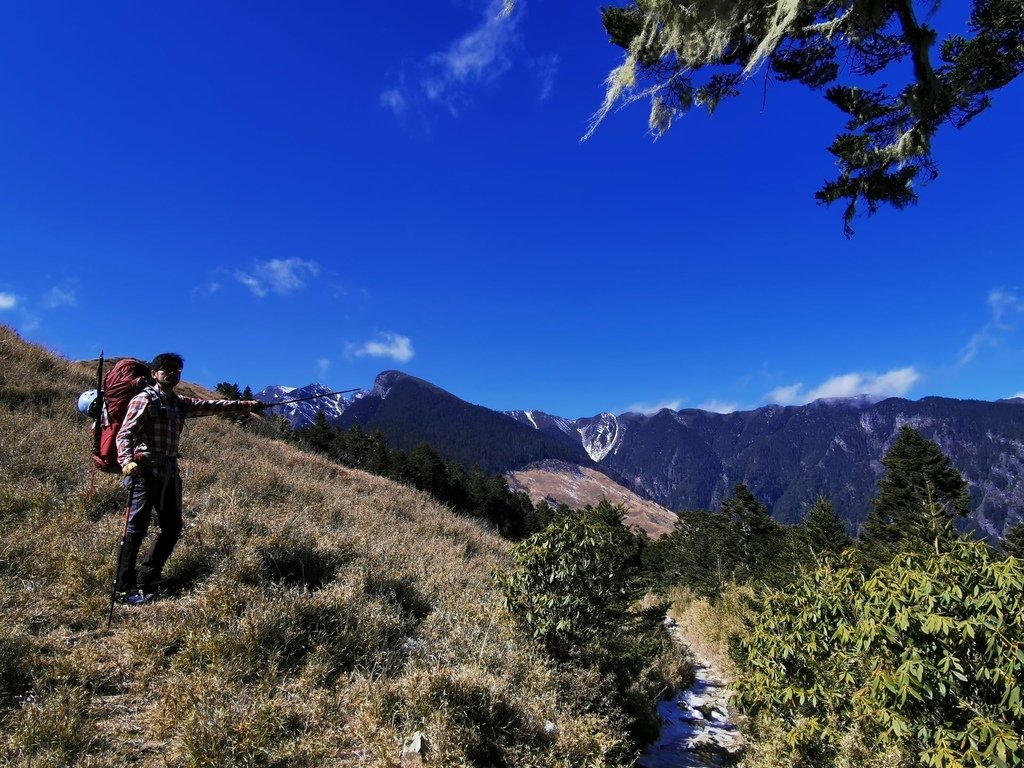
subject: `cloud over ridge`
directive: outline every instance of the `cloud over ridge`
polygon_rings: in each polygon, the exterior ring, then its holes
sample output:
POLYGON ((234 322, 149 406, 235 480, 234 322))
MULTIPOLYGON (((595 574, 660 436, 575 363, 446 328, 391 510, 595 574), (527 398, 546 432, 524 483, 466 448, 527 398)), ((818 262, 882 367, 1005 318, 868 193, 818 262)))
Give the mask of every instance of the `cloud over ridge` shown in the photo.
POLYGON ((802 405, 821 399, 866 396, 873 399, 904 396, 920 379, 920 373, 912 366, 893 370, 880 374, 872 372, 854 372, 837 375, 810 389, 806 389, 803 383, 799 383, 775 388, 764 396, 763 402, 784 405, 802 405))

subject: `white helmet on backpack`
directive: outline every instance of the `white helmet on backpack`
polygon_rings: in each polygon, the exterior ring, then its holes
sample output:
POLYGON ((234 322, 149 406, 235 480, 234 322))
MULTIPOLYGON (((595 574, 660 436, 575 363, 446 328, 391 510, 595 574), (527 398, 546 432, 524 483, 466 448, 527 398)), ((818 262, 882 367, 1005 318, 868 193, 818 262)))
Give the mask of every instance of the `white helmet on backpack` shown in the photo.
POLYGON ((95 418, 96 414, 92 412, 97 399, 97 390, 93 389, 82 393, 79 397, 77 403, 78 410, 83 414, 95 418))

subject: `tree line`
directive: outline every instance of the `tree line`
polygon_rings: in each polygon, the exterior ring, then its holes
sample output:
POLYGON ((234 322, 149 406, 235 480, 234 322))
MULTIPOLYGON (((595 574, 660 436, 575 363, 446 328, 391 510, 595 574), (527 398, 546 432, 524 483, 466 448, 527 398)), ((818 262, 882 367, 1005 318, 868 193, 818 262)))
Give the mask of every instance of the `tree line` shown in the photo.
POLYGON ((408 452, 391 448, 383 431, 368 431, 357 423, 347 428, 331 426, 322 412, 318 412, 312 424, 292 430, 285 419, 277 416, 274 423, 277 434, 303 449, 319 453, 342 465, 376 474, 412 486, 429 494, 436 500, 451 507, 457 513, 478 518, 487 522, 506 538, 518 540, 544 528, 557 511, 544 501, 534 505, 526 492, 511 490, 503 475, 486 473, 478 467, 466 468, 457 462, 443 457, 429 444, 422 442, 408 452))

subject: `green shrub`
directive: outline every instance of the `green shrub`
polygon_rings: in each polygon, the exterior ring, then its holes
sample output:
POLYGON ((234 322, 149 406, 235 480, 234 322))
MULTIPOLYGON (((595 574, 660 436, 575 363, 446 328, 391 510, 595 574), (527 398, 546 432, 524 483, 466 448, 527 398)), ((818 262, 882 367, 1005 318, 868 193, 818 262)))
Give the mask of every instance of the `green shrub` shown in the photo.
POLYGON ((621 523, 623 511, 603 501, 597 508, 588 507, 578 513, 564 515, 545 529, 512 548, 513 569, 497 577, 508 609, 517 617, 533 637, 542 642, 551 653, 561 658, 578 657, 592 644, 606 641, 618 634, 638 593, 638 550, 632 534, 621 523))
POLYGON ((624 510, 603 501, 597 507, 564 514, 539 533, 512 548, 513 568, 496 576, 507 607, 525 631, 536 639, 557 660, 594 668, 604 679, 603 687, 612 699, 606 705, 624 715, 625 727, 636 744, 643 744, 655 738, 660 725, 654 713, 658 697, 692 681, 692 667, 682 650, 662 628, 667 605, 656 600, 643 601, 641 541, 622 525, 624 510))
POLYGON ((998 561, 983 543, 958 541, 939 554, 904 554, 866 578, 850 559, 836 565, 826 564, 784 592, 770 593, 745 648, 745 669, 737 702, 762 723, 778 723, 794 764, 828 766, 849 764, 853 748, 870 757, 862 765, 1013 766, 1024 764, 1024 706, 1020 692, 1024 681, 1024 562, 1013 558, 998 561))

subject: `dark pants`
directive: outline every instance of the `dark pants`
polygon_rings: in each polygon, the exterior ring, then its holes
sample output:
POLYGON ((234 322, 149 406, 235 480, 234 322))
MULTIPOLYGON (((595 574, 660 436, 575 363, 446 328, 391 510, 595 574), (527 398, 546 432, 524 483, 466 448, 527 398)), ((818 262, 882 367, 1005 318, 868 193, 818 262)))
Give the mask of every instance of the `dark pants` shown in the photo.
POLYGON ((176 462, 171 461, 158 466, 144 465, 134 479, 125 480, 131 490, 130 508, 124 543, 120 556, 117 584, 119 591, 150 588, 161 576, 163 566, 171 554, 180 536, 183 526, 181 496, 181 484, 176 462), (150 525, 155 510, 160 530, 136 572, 136 561, 141 547, 150 525))

